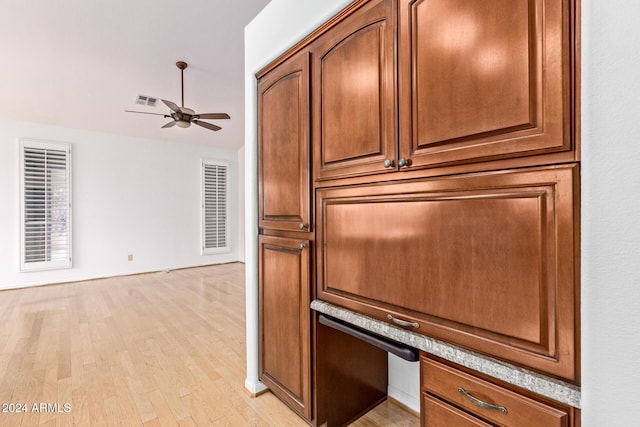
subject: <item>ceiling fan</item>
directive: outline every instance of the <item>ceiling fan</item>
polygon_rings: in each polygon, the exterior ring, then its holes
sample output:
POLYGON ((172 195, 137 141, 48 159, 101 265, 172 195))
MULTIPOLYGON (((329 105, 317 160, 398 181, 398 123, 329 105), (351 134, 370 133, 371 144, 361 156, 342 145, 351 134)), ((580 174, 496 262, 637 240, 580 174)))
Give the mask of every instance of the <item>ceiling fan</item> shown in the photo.
POLYGON ((181 71, 182 106, 178 106, 173 102, 162 99, 162 102, 172 111, 168 114, 163 114, 138 111, 124 110, 127 112, 156 115, 161 115, 167 118, 171 118, 174 120, 161 127, 166 128, 177 126, 183 128, 187 128, 193 123, 199 126, 215 131, 220 130, 221 127, 201 120, 203 119, 230 119, 229 115, 225 113, 212 113, 198 114, 192 109, 184 107, 184 84, 183 73, 189 64, 183 61, 179 61, 175 64, 181 71))

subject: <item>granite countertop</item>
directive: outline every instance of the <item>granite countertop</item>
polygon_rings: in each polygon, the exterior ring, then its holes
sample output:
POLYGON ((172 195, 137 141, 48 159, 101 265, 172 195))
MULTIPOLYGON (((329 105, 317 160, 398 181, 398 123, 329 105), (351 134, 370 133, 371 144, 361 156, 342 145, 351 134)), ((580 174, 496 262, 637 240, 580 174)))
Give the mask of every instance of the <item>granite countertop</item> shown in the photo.
POLYGON ((476 371, 576 408, 580 408, 580 401, 581 391, 579 386, 540 374, 454 345, 394 326, 389 324, 319 300, 315 300, 310 304, 313 310, 323 313, 379 335, 413 347, 476 371))

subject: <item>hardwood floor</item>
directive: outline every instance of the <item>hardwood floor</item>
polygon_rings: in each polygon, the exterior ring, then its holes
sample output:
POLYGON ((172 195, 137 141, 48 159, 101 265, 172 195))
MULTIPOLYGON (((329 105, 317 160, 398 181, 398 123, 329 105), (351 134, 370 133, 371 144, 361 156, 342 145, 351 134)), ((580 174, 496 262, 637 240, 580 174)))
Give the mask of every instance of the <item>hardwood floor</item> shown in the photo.
MULTIPOLYGON (((244 390, 245 368, 244 264, 230 264, 31 288, 0 292, 0 405, 0 426, 210 426, 306 426, 303 421, 269 392, 253 399, 244 390)), ((391 403, 385 403, 358 420, 353 426, 418 426, 419 420, 391 403)))

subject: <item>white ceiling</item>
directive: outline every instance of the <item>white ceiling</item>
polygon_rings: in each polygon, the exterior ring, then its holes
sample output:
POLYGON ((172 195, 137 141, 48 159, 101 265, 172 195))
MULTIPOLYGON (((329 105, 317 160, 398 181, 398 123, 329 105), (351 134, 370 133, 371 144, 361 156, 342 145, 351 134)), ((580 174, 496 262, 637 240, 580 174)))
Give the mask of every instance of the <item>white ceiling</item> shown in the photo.
POLYGON ((76 0, 2 0, 0 15, 0 117, 138 137, 208 145, 225 148, 239 148, 244 142, 244 28, 270 0, 76 0), (124 109, 165 113, 170 112, 161 102, 154 108, 135 105, 138 93, 172 101, 180 105, 180 71, 175 64, 179 59, 190 64, 184 73, 185 105, 199 113, 226 112, 231 116, 230 120, 208 121, 224 127, 217 133, 194 125, 187 129, 176 128, 160 129, 169 119, 153 115, 125 113, 124 109))

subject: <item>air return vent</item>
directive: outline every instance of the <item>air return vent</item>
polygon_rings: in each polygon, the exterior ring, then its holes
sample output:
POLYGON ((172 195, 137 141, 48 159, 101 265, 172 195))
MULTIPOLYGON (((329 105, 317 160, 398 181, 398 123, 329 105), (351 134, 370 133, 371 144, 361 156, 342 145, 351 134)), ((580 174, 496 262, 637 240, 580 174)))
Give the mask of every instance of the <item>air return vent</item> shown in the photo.
POLYGON ((144 95, 138 95, 136 100, 136 104, 150 106, 155 108, 158 98, 144 95))

